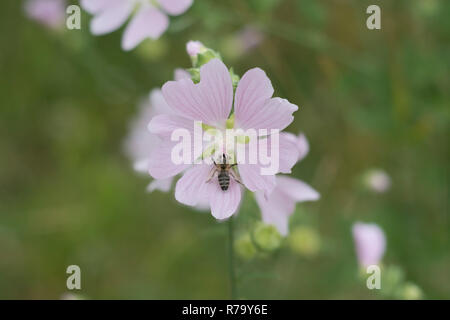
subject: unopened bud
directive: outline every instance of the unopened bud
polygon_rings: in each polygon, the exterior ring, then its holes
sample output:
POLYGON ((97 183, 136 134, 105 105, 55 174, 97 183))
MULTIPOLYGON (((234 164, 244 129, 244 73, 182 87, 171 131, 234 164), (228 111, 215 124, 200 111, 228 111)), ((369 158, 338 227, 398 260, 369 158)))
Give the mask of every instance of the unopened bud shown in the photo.
POLYGON ((297 227, 291 231, 288 240, 288 242, 293 251, 305 256, 310 257, 317 255, 320 249, 320 237, 318 233, 313 228, 306 226, 297 227))
POLYGON ((235 240, 234 247, 238 256, 246 260, 249 260, 253 258, 256 254, 257 250, 253 243, 251 238, 249 234, 244 234, 235 240))
POLYGON ((267 250, 269 251, 274 250, 280 247, 282 238, 276 227, 262 223, 260 223, 254 228, 253 234, 254 240, 258 247, 263 250, 267 250))

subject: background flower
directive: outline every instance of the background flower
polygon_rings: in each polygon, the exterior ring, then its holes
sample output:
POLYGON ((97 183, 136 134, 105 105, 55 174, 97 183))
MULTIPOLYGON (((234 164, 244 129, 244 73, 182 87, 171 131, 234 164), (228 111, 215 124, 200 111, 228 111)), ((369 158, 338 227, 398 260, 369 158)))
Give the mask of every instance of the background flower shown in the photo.
POLYGON ((384 254, 386 246, 386 241, 384 233, 380 227, 375 224, 355 223, 352 230, 358 261, 359 264, 364 267, 371 265, 376 265, 380 263, 384 254))
POLYGON ((65 18, 66 0, 26 0, 24 4, 24 9, 27 16, 36 21, 52 29, 60 29, 64 27, 65 18))
MULTIPOLYGON (((148 125, 154 116, 164 114, 173 114, 173 112, 167 104, 160 89, 153 89, 150 93, 149 97, 140 103, 139 108, 139 112, 136 118, 131 122, 129 134, 124 145, 126 153, 133 163, 133 167, 136 171, 147 174, 149 165, 150 157, 151 153, 155 151, 160 142, 158 136, 150 133, 148 129, 148 125)), ((156 189, 166 192, 170 189, 172 182, 172 177, 165 179, 154 179, 147 188, 150 192, 156 189)), ((188 73, 181 69, 175 69, 175 79, 178 80, 190 77, 188 73)))
MULTIPOLYGON (((255 194, 256 200, 261 210, 262 218, 265 223, 273 225, 277 228, 281 235, 286 236, 288 232, 289 217, 294 213, 296 204, 301 202, 318 200, 320 196, 318 192, 308 185, 300 180, 283 175, 277 175, 276 180, 276 185, 273 191, 267 196, 261 190, 255 194)), ((289 133, 285 133, 290 140, 293 141, 298 149, 298 161, 302 160, 307 154, 309 150, 309 145, 305 137, 302 133, 298 137, 289 133)))
POLYGON ((88 12, 94 15, 91 25, 91 32, 95 35, 107 34, 120 28, 138 6, 138 9, 125 29, 122 39, 122 48, 127 51, 134 49, 142 41, 147 38, 153 39, 157 39, 165 32, 169 25, 169 19, 166 14, 173 15, 179 15, 185 12, 192 4, 193 0, 156 0, 157 7, 152 2, 137 0, 81 0, 82 7, 88 12))
POLYGON ((366 174, 365 178, 366 186, 371 190, 377 193, 383 193, 387 191, 388 191, 391 186, 391 179, 389 175, 383 170, 379 169, 373 169, 375 170, 371 170, 366 174))

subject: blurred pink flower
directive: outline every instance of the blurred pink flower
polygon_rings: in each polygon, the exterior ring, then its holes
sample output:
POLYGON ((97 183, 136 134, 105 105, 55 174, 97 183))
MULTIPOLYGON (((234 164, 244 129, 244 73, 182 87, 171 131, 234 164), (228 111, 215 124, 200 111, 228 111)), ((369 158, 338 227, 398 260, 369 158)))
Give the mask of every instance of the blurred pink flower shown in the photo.
MULTIPOLYGON (((277 228, 281 235, 286 236, 288 232, 288 227, 289 217, 294 213, 295 209, 296 203, 307 201, 313 201, 317 200, 321 197, 318 192, 308 185, 300 180, 279 174, 276 178, 276 187, 270 195, 265 196, 263 192, 259 191, 255 193, 256 200, 261 210, 263 223, 273 225, 277 228)), ((295 143, 298 149, 298 161, 302 160, 307 154, 309 150, 309 144, 304 135, 300 134, 298 137, 290 133, 283 133, 295 143)))
POLYGON ((383 230, 379 226, 375 224, 355 223, 353 226, 352 231, 355 244, 356 252, 359 265, 366 267, 370 265, 376 265, 380 263, 384 254, 386 245, 386 241, 385 236, 383 230))
POLYGON ((186 45, 186 50, 189 56, 193 57, 200 53, 200 52, 204 47, 204 45, 199 41, 194 41, 190 40, 186 45))
POLYGON ((63 28, 65 19, 66 0, 27 0, 25 3, 24 8, 26 15, 30 18, 52 29, 58 29, 63 28))
MULTIPOLYGON (((163 140, 158 149, 153 152, 150 159, 149 172, 154 178, 165 179, 186 171, 178 181, 175 190, 175 196, 178 201, 187 205, 194 206, 200 202, 209 202, 212 215, 218 219, 226 219, 236 212, 241 199, 241 189, 239 185, 234 179, 230 179, 230 184, 228 190, 222 191, 217 179, 207 182, 213 166, 208 164, 175 164, 171 159, 171 152, 176 143, 170 140, 172 131, 177 128, 183 128, 193 133, 194 121, 199 121, 218 130, 224 130, 233 105, 233 87, 230 74, 226 66, 218 59, 213 59, 200 68, 200 82, 195 85, 191 79, 167 82, 162 88, 163 95, 169 106, 176 114, 172 115, 162 115, 154 117, 149 125, 150 131, 160 136, 163 140)), ((239 82, 234 98, 234 127, 244 129, 274 129, 283 130, 293 121, 293 113, 299 108, 284 99, 272 98, 273 88, 269 79, 261 69, 255 68, 246 72, 239 82)), ((268 194, 275 188, 275 175, 261 175, 261 164, 238 164, 237 167, 244 186, 251 191, 261 190, 268 194)), ((293 141, 284 135, 280 135, 279 140, 280 151, 279 172, 289 173, 298 158, 298 151, 293 141)), ((191 163, 196 159, 196 155, 192 153, 191 163)), ((269 135, 267 142, 271 139, 269 135)))
MULTIPOLYGON (((161 90, 155 89, 150 92, 149 98, 144 101, 140 104, 138 116, 132 121, 129 134, 125 141, 124 149, 126 153, 133 163, 133 167, 137 172, 147 173, 148 169, 150 154, 158 145, 161 139, 157 136, 149 132, 147 127, 152 118, 157 115, 166 114, 172 114, 171 110, 168 106, 162 94, 161 90)), ((148 185, 147 190, 151 192, 157 189, 165 192, 169 191, 172 183, 173 178, 155 179, 148 185)), ((175 79, 178 80, 185 78, 190 78, 190 75, 185 71, 181 69, 175 69, 175 79)))
POLYGON ((244 52, 250 51, 252 49, 258 46, 264 39, 264 35, 260 30, 255 27, 248 25, 250 26, 247 26, 242 30, 238 33, 237 38, 241 47, 241 50, 244 52))
POLYGON ((391 185, 391 179, 389 175, 384 171, 380 169, 374 169, 369 172, 366 177, 367 181, 366 182, 368 187, 373 191, 379 193, 384 193, 384 192, 388 191, 391 185))
POLYGON ((125 29, 122 39, 122 48, 127 51, 134 49, 138 44, 147 38, 156 39, 160 37, 166 30, 169 24, 169 20, 166 13, 173 16, 183 14, 192 4, 193 0, 157 0, 153 1, 133 0, 81 0, 81 4, 84 9, 95 16, 91 22, 91 32, 95 35, 103 35, 114 31, 121 27, 138 6, 139 8, 125 29))

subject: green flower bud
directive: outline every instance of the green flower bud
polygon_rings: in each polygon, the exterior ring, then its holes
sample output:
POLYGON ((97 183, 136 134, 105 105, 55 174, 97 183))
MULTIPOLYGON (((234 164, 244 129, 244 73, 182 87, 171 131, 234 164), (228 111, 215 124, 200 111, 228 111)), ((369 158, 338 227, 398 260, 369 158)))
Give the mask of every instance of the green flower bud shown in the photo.
POLYGON ((187 70, 191 76, 191 78, 194 83, 199 83, 200 81, 200 70, 197 68, 189 68, 191 69, 187 69, 187 70))
POLYGON ((415 284, 410 282, 406 282, 400 290, 400 292, 399 297, 406 300, 419 300, 423 298, 423 293, 421 289, 415 284))
POLYGON ((280 247, 282 238, 278 231, 274 226, 265 224, 261 222, 262 223, 258 223, 253 232, 253 238, 256 244, 260 249, 270 251, 274 250, 280 247))
POLYGON ((395 296, 397 292, 404 280, 404 275, 403 271, 399 266, 391 265, 382 270, 382 275, 381 290, 384 295, 389 296, 395 296))
POLYGON ((288 239, 288 243, 293 251, 307 257, 311 257, 316 256, 320 249, 320 237, 316 230, 308 226, 301 226, 297 227, 291 231, 288 239))
POLYGON ((247 233, 248 234, 244 234, 237 239, 235 240, 234 245, 235 250, 238 256, 246 260, 250 260, 256 256, 257 250, 253 243, 251 238, 249 234, 247 233))
POLYGON ((217 58, 221 60, 223 60, 222 59, 219 53, 211 49, 208 48, 206 49, 198 54, 197 53, 196 59, 192 59, 193 61, 194 67, 199 68, 203 65, 207 63, 211 60, 217 58))
POLYGON ((230 75, 232 80, 233 88, 236 89, 240 80, 240 79, 239 75, 235 74, 233 68, 230 68, 229 73, 230 71, 230 75))

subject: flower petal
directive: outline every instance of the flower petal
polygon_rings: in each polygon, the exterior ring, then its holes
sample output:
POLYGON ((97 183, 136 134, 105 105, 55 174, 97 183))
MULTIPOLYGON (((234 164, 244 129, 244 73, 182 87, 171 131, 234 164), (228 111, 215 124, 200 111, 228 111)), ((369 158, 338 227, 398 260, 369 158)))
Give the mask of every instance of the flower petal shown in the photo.
POLYGON ((155 105, 154 105, 146 100, 139 105, 139 112, 136 118, 132 120, 129 134, 124 142, 124 151, 133 163, 134 169, 139 172, 148 172, 148 164, 151 153, 159 144, 161 140, 158 136, 149 133, 147 127, 149 122, 155 114, 155 105))
POLYGON ((112 3, 112 1, 110 0, 81 0, 80 3, 82 8, 86 11, 91 14, 96 14, 105 9, 108 5, 112 3))
POLYGON ((255 198, 261 210, 263 222, 267 224, 274 225, 280 233, 281 235, 286 236, 288 232, 288 224, 290 215, 294 212, 295 208, 295 201, 276 188, 267 198, 262 191, 255 192, 255 198))
POLYGON ((245 129, 253 128, 247 125, 255 115, 259 112, 261 107, 272 97, 274 90, 270 80, 267 76, 264 71, 258 68, 253 68, 255 69, 248 70, 241 78, 237 87, 235 97, 235 119, 237 127, 245 129))
POLYGON ((148 128, 151 133, 156 134, 164 138, 170 138, 174 131, 180 129, 184 129, 188 130, 193 139, 194 125, 194 121, 190 119, 180 116, 174 115, 162 114, 157 116, 153 117, 148 125, 148 128))
POLYGON ((148 192, 152 192, 155 190, 159 190, 163 192, 168 192, 170 189, 173 179, 174 178, 168 178, 166 179, 155 179, 147 186, 147 190, 148 192))
POLYGON ((309 144, 304 134, 300 134, 298 137, 297 142, 297 147, 299 151, 299 156, 298 161, 303 160, 301 159, 305 158, 309 151, 309 144))
POLYGON ((119 28, 125 22, 132 12, 134 7, 134 2, 130 1, 121 1, 115 0, 110 3, 106 6, 104 6, 104 10, 98 13, 91 22, 90 26, 91 32, 95 35, 100 35, 104 34, 109 33, 119 28))
POLYGON ((285 194, 297 202, 312 201, 318 200, 320 198, 320 194, 315 190, 307 184, 297 179, 292 178, 287 176, 277 176, 277 189, 281 190, 285 194))
POLYGON ((194 206, 201 204, 205 204, 206 200, 208 197, 208 185, 207 181, 210 173, 214 166, 204 165, 195 165, 184 173, 182 177, 177 181, 175 189, 175 196, 176 200, 182 203, 187 205, 194 206))
POLYGON ((278 148, 274 145, 274 154, 272 154, 272 144, 275 140, 275 135, 272 135, 266 138, 259 139, 259 155, 264 154, 271 158, 271 162, 275 164, 278 160, 278 168, 273 168, 277 170, 272 174, 280 173, 290 173, 293 166, 297 163, 298 159, 299 152, 297 148, 297 139, 293 140, 290 136, 291 134, 282 132, 278 136, 278 148))
POLYGON ((171 15, 179 15, 183 13, 192 5, 193 1, 194 0, 158 0, 161 6, 165 11, 171 15))
POLYGON ((183 79, 190 79, 191 77, 191 75, 185 70, 180 68, 176 68, 174 72, 174 79, 177 81, 183 79))
POLYGON ((230 179, 230 184, 228 190, 224 191, 220 188, 218 181, 212 181, 206 185, 208 185, 208 195, 211 208, 211 214, 217 219, 222 220, 228 218, 235 213, 239 206, 241 198, 241 191, 240 187, 238 183, 232 179, 230 179))
POLYGON ((176 175, 184 170, 190 166, 190 164, 177 164, 172 161, 172 149, 180 142, 175 142, 165 139, 159 145, 151 154, 149 160, 149 168, 148 170, 151 176, 156 179, 163 179, 171 177, 176 175))
POLYGON ((173 112, 168 105, 164 98, 160 89, 154 89, 150 92, 149 97, 150 103, 153 109, 154 109, 154 113, 155 115, 164 114, 173 114, 173 112))
POLYGON ((232 107, 233 91, 231 78, 227 68, 220 59, 213 59, 200 68, 200 74, 201 82, 195 85, 190 79, 184 79, 177 81, 170 81, 164 84, 162 91, 165 98, 170 107, 181 115, 194 120, 202 121, 209 125, 223 127, 232 107))
POLYGON ((64 25, 65 17, 65 2, 62 0, 27 0, 24 5, 24 9, 27 16, 48 27, 58 29, 56 28, 60 28, 64 25))
POLYGON ((375 224, 355 223, 352 230, 355 243, 357 256, 359 264, 363 266, 374 265, 378 264, 381 260, 384 254, 386 246, 386 241, 385 236, 383 230, 379 226, 375 224))
POLYGON ((299 108, 295 105, 290 103, 287 99, 278 98, 272 98, 266 101, 264 105, 260 105, 250 112, 254 115, 248 117, 245 119, 236 119, 236 122, 239 128, 248 129, 253 129, 257 130, 262 129, 266 129, 269 131, 265 134, 270 134, 270 130, 273 129, 283 130, 292 122, 294 118, 292 114, 299 108))
POLYGON ((274 175, 261 175, 261 166, 257 164, 239 164, 238 167, 240 176, 244 185, 251 191, 263 190, 268 194, 270 194, 274 188, 276 183, 274 175))
POLYGON ((160 37, 162 33, 166 30, 169 24, 169 21, 167 16, 159 10, 149 5, 144 5, 134 17, 128 25, 122 37, 122 49, 128 51, 133 49, 146 38, 156 39, 160 37))
POLYGON ((137 160, 133 163, 133 169, 138 172, 145 173, 148 171, 149 164, 149 160, 146 156, 146 158, 142 158, 137 160))

